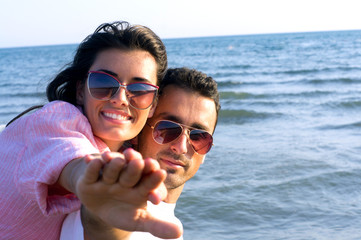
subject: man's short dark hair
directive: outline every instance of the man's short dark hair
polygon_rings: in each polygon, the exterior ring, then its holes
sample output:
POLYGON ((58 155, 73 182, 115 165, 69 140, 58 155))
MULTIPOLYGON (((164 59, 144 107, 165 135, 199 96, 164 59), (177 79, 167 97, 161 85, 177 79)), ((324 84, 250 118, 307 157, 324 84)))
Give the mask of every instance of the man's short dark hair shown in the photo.
POLYGON ((208 76, 204 73, 201 72, 194 69, 191 69, 184 67, 180 68, 169 68, 160 84, 159 95, 163 95, 162 94, 166 86, 170 85, 174 85, 177 87, 188 90, 198 93, 202 96, 212 99, 214 101, 216 108, 217 118, 218 120, 218 113, 220 109, 219 94, 217 87, 217 83, 212 77, 208 76))

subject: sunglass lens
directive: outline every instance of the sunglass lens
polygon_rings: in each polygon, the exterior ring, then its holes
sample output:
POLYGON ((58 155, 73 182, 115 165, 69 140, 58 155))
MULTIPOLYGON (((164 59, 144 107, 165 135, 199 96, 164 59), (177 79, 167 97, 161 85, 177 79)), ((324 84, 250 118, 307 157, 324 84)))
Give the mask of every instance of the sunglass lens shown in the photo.
POLYGON ((93 72, 89 74, 88 81, 88 85, 90 92, 90 93, 93 97, 98 99, 101 100, 107 100, 111 98, 111 97, 115 95, 119 87, 119 84, 116 79, 106 74, 94 72, 93 72))
POLYGON ((145 109, 149 107, 153 102, 157 92, 157 88, 151 85, 140 83, 135 83, 127 86, 128 96, 130 103, 133 106, 140 109, 145 109))
POLYGON ((167 121, 161 121, 157 123, 154 128, 153 135, 155 141, 160 144, 165 144, 170 142, 174 140, 179 137, 179 136, 182 132, 182 130, 181 126, 175 123, 167 121))
POLYGON ((195 151, 200 154, 205 154, 209 151, 211 147, 213 142, 213 138, 212 135, 205 131, 201 130, 192 130, 190 133, 190 137, 191 143, 195 151))

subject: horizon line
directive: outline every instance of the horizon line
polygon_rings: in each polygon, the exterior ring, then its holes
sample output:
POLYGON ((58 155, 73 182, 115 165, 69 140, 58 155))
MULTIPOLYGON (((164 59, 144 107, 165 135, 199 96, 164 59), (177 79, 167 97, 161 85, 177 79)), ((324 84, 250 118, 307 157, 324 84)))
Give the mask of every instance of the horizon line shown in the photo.
MULTIPOLYGON (((269 35, 276 35, 291 34, 314 33, 335 32, 344 32, 357 31, 361 31, 361 29, 342 29, 340 30, 319 30, 301 31, 279 32, 275 32, 253 33, 235 34, 215 35, 199 36, 177 37, 169 37, 161 38, 163 42, 163 40, 167 40, 186 39, 207 38, 226 37, 247 36, 269 35)), ((74 45, 79 45, 81 42, 77 43, 69 43, 47 44, 39 44, 29 45, 7 46, 0 46, 0 49, 22 48, 41 47, 59 46, 74 45)))

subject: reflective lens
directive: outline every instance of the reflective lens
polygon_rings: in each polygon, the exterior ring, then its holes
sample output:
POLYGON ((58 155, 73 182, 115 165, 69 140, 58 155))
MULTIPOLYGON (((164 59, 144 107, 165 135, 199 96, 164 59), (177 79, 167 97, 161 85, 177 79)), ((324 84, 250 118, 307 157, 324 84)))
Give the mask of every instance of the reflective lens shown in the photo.
POLYGON ((104 72, 96 71, 90 71, 88 75, 88 87, 90 95, 95 98, 99 100, 105 101, 111 99, 115 95, 116 95, 120 88, 125 88, 127 98, 131 106, 138 109, 146 109, 151 106, 155 99, 157 94, 158 87, 148 83, 134 83, 127 85, 123 85, 113 76, 104 72))
POLYGON ((182 133, 184 128, 189 129, 189 140, 192 147, 196 152, 203 155, 207 153, 211 148, 213 143, 213 139, 212 135, 205 131, 200 129, 196 129, 174 122, 166 120, 161 120, 156 123, 153 128, 151 125, 153 132, 153 137, 155 141, 159 144, 166 144, 171 142, 177 139, 182 133))

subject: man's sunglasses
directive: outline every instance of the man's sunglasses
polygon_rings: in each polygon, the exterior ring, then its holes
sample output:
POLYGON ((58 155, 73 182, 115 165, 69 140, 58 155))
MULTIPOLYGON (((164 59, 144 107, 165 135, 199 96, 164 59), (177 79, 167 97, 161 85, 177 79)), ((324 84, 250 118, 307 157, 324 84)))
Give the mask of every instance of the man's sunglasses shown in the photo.
POLYGON ((148 125, 154 130, 152 135, 154 140, 159 144, 166 144, 171 142, 179 138, 183 132, 184 129, 188 130, 188 138, 191 145, 195 152, 203 155, 207 153, 211 148, 213 144, 213 138, 211 134, 206 131, 199 129, 192 128, 172 121, 166 120, 159 120, 154 126, 148 125))
POLYGON ((117 94, 120 88, 124 88, 126 93, 127 98, 131 106, 137 109, 146 109, 150 107, 153 103, 157 95, 157 92, 159 87, 148 83, 132 83, 128 85, 123 85, 118 79, 111 75, 107 73, 99 71, 89 71, 88 76, 87 82, 89 92, 92 97, 99 100, 105 101, 110 99, 117 94))

